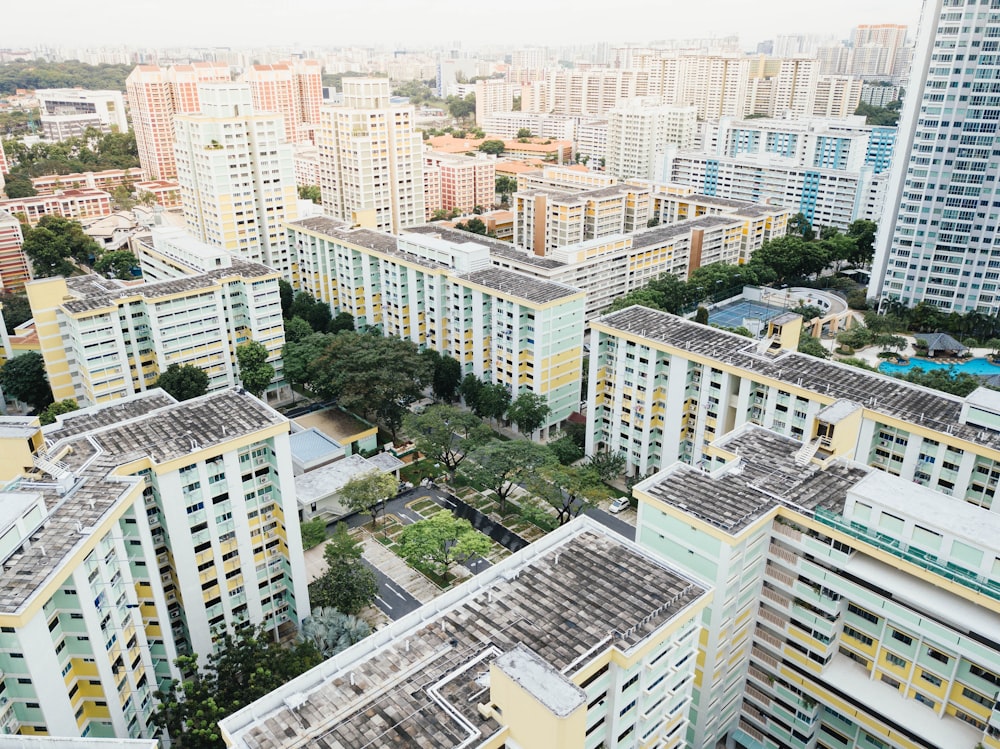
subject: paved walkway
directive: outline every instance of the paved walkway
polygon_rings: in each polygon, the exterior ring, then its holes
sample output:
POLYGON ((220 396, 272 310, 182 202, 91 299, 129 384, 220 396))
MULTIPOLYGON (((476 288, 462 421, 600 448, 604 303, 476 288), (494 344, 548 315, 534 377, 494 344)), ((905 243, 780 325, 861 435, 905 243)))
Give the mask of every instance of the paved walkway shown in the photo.
POLYGON ((363 556, 368 562, 414 598, 422 603, 429 601, 441 593, 441 589, 423 575, 409 566, 401 559, 386 548, 368 533, 364 532, 360 538, 363 548, 363 556))

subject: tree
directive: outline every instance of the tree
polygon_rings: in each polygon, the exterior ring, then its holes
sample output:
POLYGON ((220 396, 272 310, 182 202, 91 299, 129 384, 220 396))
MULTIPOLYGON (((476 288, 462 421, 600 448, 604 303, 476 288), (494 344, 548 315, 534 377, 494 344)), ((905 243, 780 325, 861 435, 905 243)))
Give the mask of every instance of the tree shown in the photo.
POLYGON ((36 191, 30 177, 24 174, 9 176, 5 180, 4 191, 9 199, 31 197, 38 195, 36 191))
POLYGON ((136 201, 128 187, 123 184, 118 184, 111 192, 112 201, 120 210, 129 211, 136 205, 136 201))
POLYGON ((516 138, 521 139, 528 139, 533 137, 532 131, 528 128, 519 128, 516 135, 516 138))
POLYGON ((362 563, 362 547, 349 534, 345 524, 339 522, 334 533, 324 550, 324 558, 327 566, 323 573, 309 584, 309 599, 313 607, 332 607, 346 614, 356 614, 373 603, 377 594, 377 583, 375 574, 372 569, 362 563))
POLYGON ((505 150, 505 143, 501 140, 485 140, 480 143, 478 149, 479 151, 494 155, 501 155, 505 150))
POLYGON ((499 501, 501 513, 505 513, 509 496, 519 483, 526 481, 536 470, 552 461, 552 455, 545 447, 525 440, 493 440, 480 446, 470 453, 470 461, 473 465, 467 467, 465 471, 473 481, 486 487, 495 493, 499 501))
POLYGON ((57 416, 75 411, 79 409, 78 403, 73 399, 66 399, 52 403, 43 409, 39 415, 40 419, 40 424, 43 426, 51 424, 55 422, 57 416))
POLYGON ((328 658, 362 640, 371 633, 371 627, 365 622, 352 615, 342 613, 334 607, 314 606, 311 615, 304 620, 299 636, 300 640, 314 645, 324 658, 328 658))
POLYGON ((966 396, 982 385, 974 375, 963 372, 957 372, 951 367, 945 369, 937 368, 926 371, 919 367, 913 367, 904 374, 894 375, 909 382, 950 393, 963 397, 966 396))
POLYGON ((8 292, 0 292, 0 307, 2 311, 3 318, 8 334, 13 335, 16 328, 33 317, 27 295, 8 292))
POLYGON ((154 387, 160 387, 177 400, 182 401, 201 396, 207 392, 209 377, 205 371, 193 365, 180 365, 176 363, 169 365, 154 383, 154 387))
POLYGON ((602 480, 606 482, 614 479, 621 475, 625 468, 627 462, 625 454, 621 452, 600 451, 590 456, 588 460, 587 465, 594 469, 602 480))
POLYGON ((486 419, 492 419, 498 423, 503 417, 511 401, 511 393, 503 383, 482 383, 476 398, 476 402, 473 411, 479 416, 486 419))
POLYGON ((305 337, 294 341, 287 338, 282 351, 283 373, 285 378, 290 385, 301 385, 311 389, 314 375, 318 372, 318 362, 324 354, 330 341, 330 336, 319 333, 311 333, 305 337))
POLYGON ((451 405, 436 405, 428 407, 422 414, 407 414, 403 423, 406 434, 413 440, 418 451, 435 462, 443 464, 449 471, 454 472, 466 457, 469 451, 487 442, 492 437, 492 431, 474 414, 451 405))
POLYGON ((767 241, 753 254, 749 265, 756 267, 765 266, 773 271, 779 283, 784 283, 822 271, 830 262, 829 254, 822 242, 807 241, 796 235, 791 234, 767 241))
POLYGON ((563 525, 584 511, 596 505, 599 500, 610 496, 610 492, 595 469, 589 466, 567 466, 559 464, 548 464, 535 474, 529 484, 531 491, 555 509, 559 525, 563 525))
POLYGON ((459 222, 454 225, 456 229, 469 232, 474 234, 485 235, 487 234, 487 228, 485 223, 477 217, 473 217, 466 222, 459 222))
POLYGON ((153 723, 169 731, 171 738, 186 749, 217 749, 225 746, 218 728, 219 720, 264 696, 324 660, 322 653, 310 642, 301 641, 290 646, 283 646, 275 642, 271 632, 262 627, 244 627, 234 632, 227 631, 218 635, 215 651, 209 655, 205 667, 199 667, 197 654, 182 656, 174 662, 185 676, 183 681, 171 681, 166 690, 155 692, 160 705, 153 716, 153 723))
POLYGON ((39 352, 29 351, 7 361, 0 369, 0 387, 8 397, 24 402, 35 411, 40 411, 54 401, 47 377, 43 357, 39 352))
POLYGON ((95 272, 105 276, 127 280, 135 277, 133 270, 138 267, 139 261, 132 252, 125 250, 116 250, 101 254, 94 265, 95 272))
POLYGON ((355 320, 353 315, 349 312, 341 312, 331 319, 329 326, 329 333, 337 333, 343 331, 355 331, 355 320))
POLYGON ((24 240, 22 249, 31 260, 36 277, 67 276, 76 271, 71 259, 81 263, 89 263, 100 254, 100 246, 83 232, 82 226, 77 222, 53 215, 43 216, 35 228, 24 227, 24 240))
POLYGON ((459 386, 459 392, 467 407, 479 415, 478 409, 478 405, 484 384, 475 374, 469 373, 464 376, 459 386))
POLYGON ((497 175, 495 179, 495 192, 501 196, 501 202, 507 202, 509 198, 517 189, 517 179, 506 175, 497 175))
POLYGON ((274 367, 267 361, 269 354, 265 346, 254 340, 235 347, 240 379, 247 391, 259 398, 264 392, 274 377, 275 373, 274 367))
POLYGON ((871 264, 874 254, 874 244, 877 232, 877 223, 869 220, 860 219, 853 222, 848 226, 847 235, 855 240, 854 254, 845 259, 854 264, 871 264))
POLYGON ((311 365, 311 388, 323 398, 336 398, 343 408, 365 415, 373 415, 381 419, 390 430, 394 438, 408 403, 421 398, 423 389, 432 379, 432 368, 413 342, 395 337, 383 337, 375 333, 345 332, 328 337, 323 353, 311 365))
POLYGON ((488 538, 474 529, 468 520, 456 518, 450 511, 443 510, 428 518, 406 526, 399 535, 399 555, 413 566, 429 568, 441 578, 447 581, 449 569, 456 562, 464 562, 475 556, 483 556, 491 551, 491 543, 488 538))
POLYGON ((804 330, 800 334, 797 351, 815 357, 825 359, 829 357, 829 353, 818 339, 812 336, 804 330))
POLYGON ((860 102, 854 114, 866 116, 866 125, 883 126, 896 126, 900 113, 896 110, 868 104, 860 102))
POLYGON ((812 241, 816 235, 810 222, 804 214, 800 212, 789 218, 787 222, 788 235, 798 236, 807 241, 812 241))
POLYGON ((507 418, 516 423, 519 431, 523 434, 530 435, 541 427, 551 412, 550 408, 545 397, 529 391, 521 393, 511 401, 506 410, 507 418))
POLYGON ((462 119, 474 114, 476 109, 475 93, 469 93, 464 97, 452 96, 448 96, 445 101, 449 112, 451 116, 457 119, 462 119))
MULTIPOLYGON (((330 331, 332 320, 332 314, 329 305, 324 302, 317 300, 316 302, 308 312, 307 321, 314 331, 324 333, 330 331)), ((350 318, 351 328, 353 330, 353 317, 348 314, 350 318)))
POLYGON ((289 282, 283 279, 279 279, 279 293, 283 318, 288 319, 292 317, 291 309, 294 301, 294 292, 293 288, 289 282))
POLYGON ((707 325, 709 320, 709 313, 708 309, 703 306, 699 306, 696 311, 694 321, 700 324, 707 325))
POLYGON ((312 548, 323 542, 326 538, 326 524, 322 518, 317 518, 313 520, 300 523, 300 531, 303 549, 307 550, 312 548))
POLYGON ((397 481, 394 475, 374 470, 352 477, 341 489, 339 493, 344 504, 352 510, 370 516, 374 527, 379 510, 384 507, 385 500, 395 495, 397 490, 397 481))
POLYGON ((583 448, 576 444, 573 438, 568 435, 565 435, 548 443, 547 447, 560 464, 565 465, 570 465, 583 458, 585 453, 583 448))
POLYGON ((432 378, 432 387, 435 397, 448 402, 454 401, 456 397, 462 378, 462 371, 461 364, 455 359, 449 356, 439 356, 434 362, 434 368, 432 378))
POLYGON ((303 185, 298 187, 298 195, 300 199, 309 200, 315 204, 321 204, 321 191, 319 185, 303 185))
POLYGON ((294 317, 285 321, 284 325, 285 337, 286 342, 296 343, 313 334, 313 329, 308 322, 300 317, 294 317))

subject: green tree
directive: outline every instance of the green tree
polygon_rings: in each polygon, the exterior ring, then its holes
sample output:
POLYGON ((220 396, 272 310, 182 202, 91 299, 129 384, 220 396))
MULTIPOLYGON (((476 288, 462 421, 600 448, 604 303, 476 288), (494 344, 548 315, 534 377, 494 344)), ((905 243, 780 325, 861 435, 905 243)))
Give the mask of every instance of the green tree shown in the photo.
POLYGON ((8 292, 0 292, 0 307, 8 334, 13 335, 17 327, 33 317, 27 295, 8 292))
POLYGON ((897 376, 909 382, 964 397, 982 385, 976 377, 968 373, 955 371, 952 367, 945 369, 934 369, 926 371, 919 367, 913 367, 905 373, 897 376))
POLYGON ((432 369, 413 342, 395 337, 383 337, 377 334, 345 331, 329 337, 322 354, 311 366, 311 388, 323 398, 336 398, 342 407, 365 416, 373 415, 381 419, 394 436, 401 423, 407 404, 422 397, 423 388, 432 380, 432 369))
POLYGON ((13 199, 31 197, 38 195, 30 178, 27 174, 15 174, 6 177, 4 187, 4 191, 7 197, 13 199))
POLYGON ((286 343, 282 351, 283 373, 286 380, 290 385, 300 385, 312 389, 313 378, 319 373, 318 363, 329 345, 331 337, 325 334, 317 333, 311 333, 305 337, 294 341, 286 338, 286 343))
POLYGON ((24 402, 35 411, 40 411, 54 401, 49 384, 42 355, 34 351, 30 351, 8 360, 0 369, 0 386, 6 396, 24 402))
POLYGON ((866 116, 866 125, 881 126, 897 126, 900 111, 868 104, 860 102, 854 114, 866 116))
POLYGON ((279 293, 283 318, 288 319, 293 316, 291 311, 294 300, 294 290, 290 283, 283 279, 279 279, 279 293))
POLYGON ((698 306, 694 319, 695 322, 700 324, 707 325, 709 320, 709 313, 708 309, 702 306, 698 306))
POLYGON ((491 549, 491 543, 488 538, 474 529, 469 521, 457 518, 449 511, 443 510, 428 518, 404 527, 398 538, 399 543, 398 554, 413 566, 429 568, 442 579, 447 580, 450 567, 457 562, 463 562, 473 557, 487 555, 491 549))
POLYGON ((125 250, 116 250, 101 254, 94 265, 94 271, 102 275, 126 280, 135 278, 133 270, 139 266, 139 261, 132 252, 125 250))
POLYGON ((311 642, 299 642, 287 647, 274 642, 273 634, 263 628, 244 627, 234 632, 226 631, 218 636, 215 651, 209 655, 205 667, 199 667, 197 654, 180 657, 174 662, 184 675, 183 681, 171 681, 167 689, 155 693, 160 705, 153 716, 153 723, 169 731, 171 738, 185 749, 220 749, 225 746, 218 727, 218 721, 262 697, 323 661, 323 654, 311 642))
POLYGON ((483 383, 479 390, 473 410, 480 417, 493 420, 498 423, 504 416, 511 402, 511 393, 503 383, 483 383))
POLYGON ((306 320, 299 317, 293 317, 284 322, 285 338, 286 342, 294 343, 302 340, 313 334, 313 329, 306 320))
POLYGON ((100 246, 91 238, 84 233, 82 227, 78 222, 52 215, 43 217, 35 228, 23 227, 24 240, 22 249, 32 262, 36 277, 48 277, 56 275, 68 276, 76 271, 71 259, 81 264, 92 262, 100 253, 100 246))
POLYGON ((406 414, 403 424, 406 433, 413 441, 418 451, 433 461, 444 465, 449 471, 454 472, 466 457, 469 451, 487 442, 492 436, 492 431, 474 414, 451 405, 436 405, 428 407, 422 414, 406 414))
POLYGON ((270 384, 275 374, 274 367, 267 361, 269 354, 265 346, 257 341, 250 341, 236 347, 236 354, 240 380, 247 391, 257 397, 261 396, 270 384))
POLYGON ((528 480, 530 476, 540 468, 552 461, 552 456, 546 447, 524 440, 493 440, 480 446, 470 453, 470 464, 463 470, 474 482, 486 487, 495 493, 499 502, 501 513, 506 513, 508 498, 518 484, 528 480))
POLYGON ((848 226, 847 235, 855 240, 854 254, 845 259, 856 265, 863 264, 870 264, 874 256, 874 244, 877 233, 877 223, 869 220, 860 219, 853 222, 848 226))
POLYGON ((599 451, 590 456, 588 459, 587 465, 594 469, 600 477, 602 481, 608 482, 618 477, 623 473, 627 462, 625 454, 621 452, 599 451))
MULTIPOLYGON (((455 401, 462 378, 462 371, 461 364, 455 358, 439 355, 433 359, 432 389, 436 398, 449 402, 455 401)), ((427 349, 424 351, 433 351, 433 349, 427 349)))
POLYGON ((800 212, 794 215, 788 219, 787 226, 788 234, 799 237, 807 241, 815 240, 816 234, 810 222, 804 214, 800 212))
POLYGON ((40 424, 43 426, 51 424, 55 422, 57 416, 75 411, 79 409, 78 403, 73 399, 66 399, 52 403, 43 409, 39 415, 40 419, 40 424))
POLYGON ((484 140, 479 145, 478 149, 479 151, 494 155, 501 155, 505 150, 505 145, 503 140, 484 140))
POLYGON ((599 500, 609 498, 610 492, 595 469, 589 466, 568 466, 550 463, 544 466, 529 480, 529 487, 534 494, 543 500, 555 510, 559 525, 562 525, 586 510, 594 507, 599 500))
POLYGON ((320 186, 316 185, 303 185, 298 187, 298 195, 300 199, 309 200, 315 204, 320 204, 322 203, 320 186))
POLYGON ((451 116, 457 119, 462 119, 474 115, 476 108, 476 101, 474 93, 469 93, 465 97, 453 96, 448 96, 445 100, 447 108, 451 116))
POLYGON ((131 64, 105 64, 91 65, 74 60, 58 62, 51 62, 40 59, 33 60, 20 60, 0 65, 0 95, 13 94, 19 89, 58 88, 81 88, 91 90, 99 90, 106 89, 124 91, 126 78, 133 68, 131 64))
POLYGON ((510 403, 506 410, 507 418, 515 423, 522 434, 529 435, 533 433, 543 425, 551 412, 550 408, 545 397, 529 391, 525 391, 517 395, 510 403))
POLYGON ((396 494, 397 486, 397 481, 394 475, 375 470, 352 477, 341 489, 339 493, 344 504, 352 510, 370 516, 374 527, 379 510, 384 507, 384 502, 396 494))
POLYGON ((349 534, 345 524, 339 522, 334 533, 324 550, 326 568, 322 574, 309 584, 309 596, 312 607, 332 607, 346 614, 356 614, 373 603, 377 594, 377 583, 375 573, 362 562, 362 547, 349 534))
POLYGON ((528 128, 521 128, 517 131, 516 138, 521 139, 529 139, 533 137, 532 131, 528 128))
POLYGON ((829 357, 829 353, 818 339, 809 335, 804 329, 800 335, 797 350, 802 353, 819 358, 825 359, 829 357))
POLYGON ((547 447, 560 464, 565 465, 570 465, 583 458, 585 453, 583 448, 576 444, 573 438, 568 435, 564 435, 548 443, 547 447))
MULTIPOLYGON (((307 321, 312 328, 317 332, 325 333, 330 331, 332 320, 332 314, 329 305, 322 301, 317 300, 308 313, 307 321)), ((351 319, 352 330, 353 328, 353 317, 348 315, 351 319)))
POLYGON ((311 615, 304 620, 299 636, 300 640, 314 645, 324 658, 329 658, 365 638, 371 633, 371 628, 367 623, 353 615, 342 613, 334 607, 322 607, 314 606, 311 615))
POLYGON ((517 191, 517 179, 506 175, 497 175, 495 179, 495 192, 501 196, 501 202, 507 202, 512 194, 517 191))
POLYGON ((153 386, 161 388, 177 400, 182 401, 201 396, 206 393, 209 383, 209 376, 204 370, 192 365, 180 365, 174 362, 162 373, 153 386))
POLYGON ((484 384, 475 374, 469 373, 464 376, 459 386, 459 392, 467 407, 477 414, 481 416, 478 410, 479 400, 482 394, 484 384))
POLYGON ((123 184, 115 186, 111 193, 112 201, 119 210, 129 211, 136 205, 136 201, 131 191, 123 184))
POLYGON ((487 233, 487 228, 485 223, 477 217, 474 217, 465 222, 460 222, 456 223, 454 228, 459 230, 466 231, 471 233, 485 236, 487 233))
POLYGON ((353 315, 348 312, 340 312, 330 321, 329 330, 330 333, 337 333, 343 331, 355 331, 355 320, 353 315))
POLYGON ((793 234, 766 241, 753 255, 749 265, 757 267, 765 266, 775 273, 778 283, 787 283, 793 280, 818 273, 829 265, 830 257, 822 242, 807 241, 793 234))

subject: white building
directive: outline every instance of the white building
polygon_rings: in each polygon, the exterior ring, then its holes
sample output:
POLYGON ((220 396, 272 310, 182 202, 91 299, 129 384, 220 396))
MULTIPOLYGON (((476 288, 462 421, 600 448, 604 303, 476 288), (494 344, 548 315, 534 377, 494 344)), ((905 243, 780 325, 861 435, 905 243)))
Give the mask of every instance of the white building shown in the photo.
POLYGON ((658 105, 654 100, 632 100, 627 104, 618 106, 608 112, 607 146, 605 167, 607 172, 621 179, 653 179, 658 158, 670 146, 684 149, 693 148, 697 126, 697 109, 693 106, 658 105))
POLYGON ((338 107, 323 107, 316 139, 319 150, 319 173, 324 211, 335 218, 383 231, 398 232, 401 228, 421 224, 425 220, 423 170, 423 140, 414 126, 414 107, 390 104, 390 85, 387 79, 344 78, 344 104, 338 107))
POLYGON ((495 114, 512 112, 513 106, 514 86, 510 83, 503 79, 484 79, 476 82, 475 87, 476 109, 476 123, 482 127, 489 118, 495 114))
POLYGON ((216 83, 199 85, 200 114, 177 115, 175 147, 177 172, 186 227, 195 237, 252 261, 276 269, 289 281, 293 275, 293 264, 289 254, 282 221, 295 218, 297 197, 292 146, 285 142, 285 126, 281 115, 257 112, 252 108, 250 86, 243 83, 216 83))
POLYGON ((900 300, 910 306, 925 301, 946 311, 996 314, 1000 309, 1000 248, 993 243, 1000 227, 995 176, 1000 169, 996 118, 1000 99, 989 80, 1000 75, 1000 61, 993 54, 981 55, 1000 31, 1000 19, 992 8, 965 0, 927 0, 924 5, 909 88, 900 122, 899 156, 893 166, 886 202, 888 210, 879 228, 870 294, 900 300), (973 66, 958 62, 967 55, 979 58, 973 66), (954 102, 949 97, 955 89, 962 92, 954 102))
POLYGON ((43 134, 47 140, 61 140, 82 135, 87 128, 92 128, 105 132, 127 132, 129 128, 122 91, 108 90, 55 89, 37 89, 34 94, 38 100, 43 134))

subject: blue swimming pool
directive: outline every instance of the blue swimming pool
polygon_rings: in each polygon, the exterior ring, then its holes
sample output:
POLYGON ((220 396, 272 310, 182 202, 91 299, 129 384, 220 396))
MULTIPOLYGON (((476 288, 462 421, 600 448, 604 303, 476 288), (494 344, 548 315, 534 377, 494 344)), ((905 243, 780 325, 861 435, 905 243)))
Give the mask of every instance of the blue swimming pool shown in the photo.
POLYGON ((953 368, 956 373, 965 373, 975 375, 1000 375, 1000 366, 992 364, 984 358, 971 359, 959 364, 951 364, 916 358, 911 358, 908 365, 898 365, 884 362, 879 365, 879 371, 886 374, 894 374, 908 371, 916 366, 926 371, 934 369, 944 369, 953 368))

